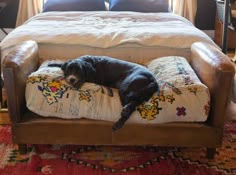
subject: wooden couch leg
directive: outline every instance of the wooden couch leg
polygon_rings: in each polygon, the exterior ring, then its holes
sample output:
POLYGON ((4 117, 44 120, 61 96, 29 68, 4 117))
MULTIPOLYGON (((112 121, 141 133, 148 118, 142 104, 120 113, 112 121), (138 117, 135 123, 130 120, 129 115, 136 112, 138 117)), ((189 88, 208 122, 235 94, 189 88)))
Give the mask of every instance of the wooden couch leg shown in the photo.
POLYGON ((207 158, 210 159, 214 159, 215 154, 216 152, 216 148, 207 148, 207 158))
POLYGON ((27 152, 27 144, 18 144, 19 153, 22 155, 26 154, 27 152))

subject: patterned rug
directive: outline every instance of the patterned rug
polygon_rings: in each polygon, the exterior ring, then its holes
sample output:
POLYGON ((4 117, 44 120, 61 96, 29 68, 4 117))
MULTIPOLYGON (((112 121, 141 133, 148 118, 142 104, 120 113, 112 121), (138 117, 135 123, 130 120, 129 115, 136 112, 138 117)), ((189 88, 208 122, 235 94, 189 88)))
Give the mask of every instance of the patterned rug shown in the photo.
POLYGON ((16 145, 12 144, 11 137, 10 126, 0 126, 0 175, 83 175, 236 175, 236 122, 227 122, 225 128, 223 145, 222 148, 217 149, 217 153, 214 160, 207 160, 205 157, 206 150, 202 148, 151 147, 136 147, 100 146, 88 146, 66 145, 29 145, 30 149, 26 155, 20 155, 16 145))

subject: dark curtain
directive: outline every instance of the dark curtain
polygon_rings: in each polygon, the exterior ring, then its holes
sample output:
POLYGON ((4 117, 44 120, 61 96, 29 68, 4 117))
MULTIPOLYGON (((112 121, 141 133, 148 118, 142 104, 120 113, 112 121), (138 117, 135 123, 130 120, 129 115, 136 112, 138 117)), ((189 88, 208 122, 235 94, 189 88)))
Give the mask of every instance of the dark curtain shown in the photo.
POLYGON ((195 22, 196 27, 202 30, 213 30, 215 29, 215 25, 216 7, 216 1, 214 0, 198 0, 197 3, 198 3, 197 7, 197 11, 196 15, 195 22))
POLYGON ((0 0, 0 4, 6 4, 5 8, 1 9, 0 12, 0 28, 14 28, 16 23, 17 14, 19 2, 19 0, 0 0))

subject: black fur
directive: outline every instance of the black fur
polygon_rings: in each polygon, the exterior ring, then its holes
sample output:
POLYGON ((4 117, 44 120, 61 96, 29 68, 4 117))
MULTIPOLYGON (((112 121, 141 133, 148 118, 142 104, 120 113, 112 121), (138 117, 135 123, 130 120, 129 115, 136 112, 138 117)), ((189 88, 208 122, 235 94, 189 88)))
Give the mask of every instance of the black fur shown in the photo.
POLYGON ((103 56, 97 56, 85 55, 73 60, 68 61, 62 64, 50 64, 49 66, 57 67, 61 67, 64 73, 66 80, 75 87, 79 88, 84 82, 90 82, 102 85, 109 87, 118 89, 121 102, 123 108, 121 113, 121 117, 112 127, 113 131, 121 128, 128 119, 137 106, 146 101, 152 96, 154 92, 159 92, 159 88, 154 76, 148 69, 143 66, 133 63, 116 59, 114 58, 103 56), (72 77, 71 79, 67 79, 67 77, 72 77), (76 76, 76 80, 70 80, 75 78, 76 76))

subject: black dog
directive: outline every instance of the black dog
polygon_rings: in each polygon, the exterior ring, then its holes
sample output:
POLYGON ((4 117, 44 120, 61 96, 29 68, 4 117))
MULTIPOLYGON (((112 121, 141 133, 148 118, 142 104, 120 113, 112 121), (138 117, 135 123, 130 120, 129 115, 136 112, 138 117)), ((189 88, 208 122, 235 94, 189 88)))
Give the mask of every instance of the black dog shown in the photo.
POLYGON ((103 56, 95 56, 85 55, 73 60, 68 61, 62 64, 49 64, 50 67, 61 67, 64 73, 66 81, 74 87, 78 88, 85 82, 89 82, 94 83, 105 86, 118 89, 121 102, 123 108, 121 113, 121 117, 112 127, 113 131, 121 128, 128 119, 137 106, 146 101, 152 96, 154 92, 159 92, 159 88, 155 78, 149 70, 143 66, 133 63, 116 59, 114 58, 103 56))

